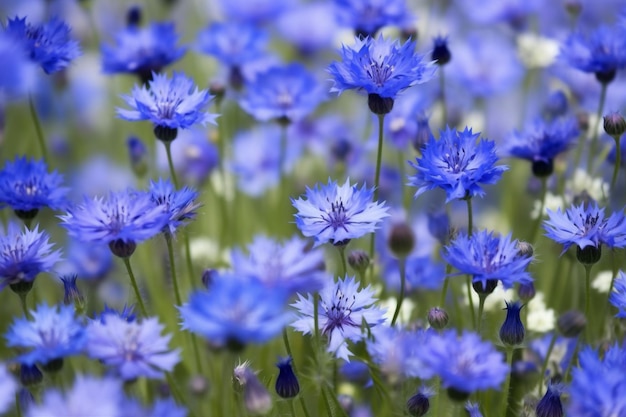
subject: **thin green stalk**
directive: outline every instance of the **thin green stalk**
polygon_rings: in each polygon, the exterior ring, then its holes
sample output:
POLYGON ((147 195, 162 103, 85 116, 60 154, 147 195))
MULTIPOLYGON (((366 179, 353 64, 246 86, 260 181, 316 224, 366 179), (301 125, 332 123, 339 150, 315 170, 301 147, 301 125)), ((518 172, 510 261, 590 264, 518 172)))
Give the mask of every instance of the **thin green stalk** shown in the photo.
POLYGON ((442 128, 446 129, 447 125, 448 116, 447 113, 447 105, 445 91, 445 85, 444 66, 439 66, 439 75, 440 93, 440 97, 442 108, 442 128))
POLYGON ((546 356, 543 362, 540 375, 539 388, 538 396, 539 394, 540 398, 543 394, 543 385, 547 368, 551 354, 555 345, 557 337, 557 333, 553 332, 551 340, 547 351, 546 356))
POLYGON ((586 333, 588 341, 590 342, 589 338, 590 339, 591 319, 589 315, 590 309, 591 287, 591 279, 590 277, 591 273, 592 265, 585 265, 585 288, 586 292, 585 297, 585 316, 587 320, 586 333))
MULTIPOLYGON (((447 294, 447 292, 449 284, 449 280, 447 277, 448 273, 446 270, 446 276, 444 279, 443 287, 441 292, 439 305, 441 308, 445 308, 445 302, 447 294)), ((446 265, 446 269, 448 269, 449 265, 446 265)))
POLYGON ((191 255, 190 243, 189 238, 189 233, 186 229, 183 233, 183 240, 185 251, 185 255, 186 265, 188 272, 189 281, 192 289, 196 286, 196 284, 192 260, 191 255))
POLYGON ((22 412, 19 397, 19 390, 16 390, 15 397, 15 405, 16 413, 17 417, 22 417, 22 412))
POLYGON ((319 307, 320 297, 318 292, 315 292, 313 298, 314 306, 313 304, 314 332, 314 336, 315 350, 320 346, 320 342, 319 319, 319 307))
POLYGON ((466 200, 468 217, 468 236, 472 237, 473 231, 473 213, 471 197, 468 197, 464 200, 466 200))
POLYGON ((145 306, 137 284, 136 279, 131 266, 129 257, 123 258, 124 263, 130 278, 131 284, 135 293, 140 310, 144 317, 148 317, 147 311, 145 306))
POLYGON ((22 311, 27 319, 28 319, 30 315, 27 306, 27 300, 26 302, 27 293, 19 293, 18 296, 20 300, 20 303, 22 311))
POLYGON ((346 245, 337 245, 336 247, 338 251, 341 262, 342 269, 341 270, 341 275, 339 276, 344 277, 347 273, 347 267, 345 253, 345 249, 346 245))
POLYGON ((507 363, 508 371, 505 382, 503 393, 504 397, 502 403, 501 413, 499 414, 501 417, 505 417, 507 416, 509 401, 509 396, 512 367, 513 353, 513 348, 506 348, 506 359, 507 363))
POLYGON ((327 394, 325 385, 322 385, 321 389, 325 407, 327 413, 327 417, 335 417, 335 413, 333 412, 333 408, 331 405, 327 394))
MULTIPOLYGON (((577 361, 578 357, 578 352, 580 345, 580 341, 581 337, 580 336, 576 338, 576 342, 574 350, 570 361, 569 362, 568 367, 567 367, 562 380, 563 383, 567 383, 567 379, 575 361, 577 361)), ((587 328, 589 325, 589 323, 587 323, 587 328)))
POLYGON ((171 178, 174 185, 177 190, 179 186, 179 185, 177 177, 173 163, 171 152, 171 141, 163 141, 166 151, 171 178))
POLYGON ((179 288, 176 270, 176 267, 174 254, 172 240, 172 236, 167 232, 163 234, 167 245, 169 261, 170 265, 170 269, 176 304, 180 307, 182 304, 182 300, 179 288))
POLYGON ((440 416, 440 412, 442 391, 442 381, 440 377, 437 377, 437 388, 434 407, 434 411, 432 415, 436 417, 440 416))
POLYGON ((398 260, 400 275, 401 284, 400 289, 400 293, 394 314, 392 319, 391 326, 394 326, 399 315, 403 301, 405 296, 406 266, 406 257, 398 260))
POLYGON ((537 219, 534 222, 532 231, 530 237, 531 238, 530 242, 534 244, 537 238, 537 234, 540 228, 541 223, 543 216, 543 214, 547 192, 547 177, 543 177, 541 180, 541 184, 542 188, 541 189, 540 206, 537 219))
MULTIPOLYGON (((374 190, 373 195, 373 200, 375 203, 378 199, 379 191, 379 186, 380 174, 382 162, 383 141, 384 131, 384 115, 378 115, 378 145, 376 165, 375 178, 374 190)), ((372 260, 371 266, 373 271, 374 242, 375 240, 375 235, 373 232, 371 235, 369 255, 371 262, 372 260)))
POLYGON ((616 149, 616 157, 613 171, 610 190, 612 195, 613 194, 614 188, 618 175, 619 169, 620 169, 621 161, 620 137, 618 136, 613 136, 614 141, 615 139, 616 149))
POLYGON ((599 135, 598 132, 606 98, 607 88, 608 83, 601 83, 601 91, 599 104, 595 122, 592 131, 592 135, 587 162, 587 172, 592 173, 593 171, 593 161, 596 154, 596 149, 599 135))
POLYGON ((468 275, 466 279, 466 285, 468 297, 469 307, 471 315, 472 323, 472 327, 477 329, 476 320, 474 309, 474 304, 472 294, 472 280, 470 276, 468 275))
POLYGON ((618 271, 618 266, 616 260, 615 250, 611 250, 611 261, 612 277, 607 297, 607 301, 604 303, 605 307, 604 311, 601 318, 601 323, 599 327, 600 333, 600 338, 602 338, 604 331, 606 319, 609 309, 610 304, 608 300, 608 297, 610 297, 613 290, 618 271))
POLYGON ((45 141, 45 138, 38 115, 37 113, 32 95, 29 95, 29 108, 36 132, 36 135, 41 152, 44 160, 48 166, 50 165, 49 156, 45 141))
POLYGON ((484 306, 487 295, 481 294, 479 294, 478 319, 477 317, 476 327, 476 331, 479 335, 481 332, 482 322, 482 318, 484 310, 484 306))
MULTIPOLYGON (((286 328, 284 328, 282 333, 283 337, 283 340, 287 354, 293 360, 291 362, 294 374, 298 375, 297 368, 290 345, 286 328)), ((306 403, 302 395, 300 395, 299 400, 304 413, 306 417, 310 417, 310 414, 306 405, 306 403)), ((294 417, 297 415, 295 411, 294 401, 292 400, 290 401, 292 412, 294 417)))

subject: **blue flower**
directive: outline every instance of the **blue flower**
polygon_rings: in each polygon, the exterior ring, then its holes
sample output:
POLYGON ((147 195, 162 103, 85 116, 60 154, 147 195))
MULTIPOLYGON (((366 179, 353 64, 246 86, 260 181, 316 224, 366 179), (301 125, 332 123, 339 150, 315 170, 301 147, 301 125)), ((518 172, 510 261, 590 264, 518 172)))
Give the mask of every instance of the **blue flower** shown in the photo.
MULTIPOLYGON (((577 338, 566 338, 559 335, 555 342, 551 355, 548 359, 549 366, 547 370, 547 375, 541 376, 544 378, 550 375, 551 379, 556 376, 563 374, 568 367, 573 357, 577 342, 577 338)), ((536 359, 535 361, 536 369, 540 369, 546 358, 553 335, 551 332, 540 338, 534 340, 530 342, 529 347, 536 359)))
MULTIPOLYGON (((398 97, 394 104, 394 108, 385 119, 384 123, 385 135, 386 140, 397 149, 406 150, 408 146, 416 144, 424 135, 427 140, 430 136, 430 131, 428 123, 427 110, 432 104, 432 100, 430 95, 425 95, 421 90, 413 89, 398 97)), ((421 147, 422 143, 417 148, 421 147)))
POLYGON ((409 178, 409 185, 417 187, 416 197, 428 190, 439 188, 445 190, 447 198, 446 203, 452 200, 471 198, 477 195, 482 197, 485 193, 479 184, 495 184, 509 167, 494 165, 498 160, 495 149, 495 142, 484 139, 477 140, 481 133, 474 133, 466 127, 464 131, 457 131, 449 128, 441 131, 441 137, 437 140, 433 135, 423 149, 421 158, 416 158, 416 163, 409 162, 412 167, 416 169, 416 175, 409 178))
POLYGON ((155 205, 161 208, 163 212, 169 215, 169 220, 164 230, 173 235, 177 228, 183 225, 189 220, 194 219, 196 214, 196 209, 201 205, 195 202, 199 194, 195 191, 186 186, 178 190, 175 189, 172 183, 168 180, 159 179, 158 182, 151 181, 149 191, 151 198, 155 205))
POLYGON ((219 347, 226 347, 237 349, 248 343, 264 343, 279 334, 292 318, 285 310, 287 294, 279 288, 268 288, 257 280, 239 276, 222 275, 216 277, 211 284, 208 291, 197 291, 191 294, 188 302, 179 308, 183 330, 187 330, 200 335, 219 347))
POLYGON ((5 63, 0 68, 0 104, 4 105, 8 102, 21 99, 34 89, 36 80, 37 70, 36 64, 30 61, 27 53, 17 44, 13 40, 10 35, 5 32, 0 30, 0 62, 5 63))
POLYGON ((44 207, 49 207, 53 209, 59 209, 64 208, 66 201, 66 195, 69 189, 61 186, 64 178, 55 171, 49 173, 46 164, 43 160, 38 160, 16 157, 14 162, 7 161, 0 174, 0 206, 9 206, 14 210, 25 215, 31 215, 44 207))
POLYGON ((441 378, 442 386, 448 389, 448 393, 456 398, 468 397, 473 392, 492 388, 497 390, 505 379, 509 369, 505 362, 502 353, 498 352, 491 343, 483 341, 478 334, 466 331, 459 336, 454 329, 431 335, 420 351, 421 361, 437 376, 441 378))
POLYGON ((12 374, 8 370, 5 364, 0 363, 0 413, 3 414, 7 412, 15 402, 15 393, 18 389, 18 385, 12 374))
POLYGON ((104 278, 111 269, 113 265, 113 258, 110 250, 107 245, 101 244, 94 244, 86 245, 74 239, 70 239, 70 241, 66 246, 65 252, 66 256, 66 261, 61 264, 61 266, 56 268, 58 273, 67 274, 75 274, 82 280, 99 280, 104 278))
POLYGON ((130 73, 137 74, 143 82, 151 79, 153 73, 158 73, 168 65, 180 59, 185 54, 185 48, 176 46, 180 36, 176 34, 174 23, 154 22, 143 28, 136 25, 130 25, 115 34, 115 40, 113 45, 102 44, 101 48, 103 73, 130 73))
POLYGON ((274 20, 280 13, 289 8, 292 4, 291 0, 256 0, 252 3, 248 0, 218 0, 219 8, 228 21, 235 21, 239 23, 251 23, 259 25, 269 20, 274 20))
POLYGON ((80 321, 76 318, 73 306, 56 306, 50 307, 46 304, 40 304, 37 309, 30 311, 30 320, 25 317, 16 319, 5 335, 7 346, 20 348, 28 350, 17 358, 18 362, 28 365, 33 365, 37 363, 44 365, 52 361, 58 360, 81 352, 85 341, 84 329, 80 321))
POLYGON ((88 356, 99 360, 107 366, 112 368, 119 377, 124 380, 133 380, 140 377, 151 378, 162 378, 165 372, 170 372, 180 360, 180 350, 171 350, 168 346, 172 335, 160 336, 164 326, 159 323, 157 318, 147 318, 140 321, 129 321, 116 314, 106 314, 102 320, 91 321, 86 330, 86 342, 85 349, 88 356))
POLYGON ((281 38, 295 46, 300 56, 307 58, 312 56, 316 53, 324 53, 333 43, 337 36, 340 29, 339 23, 336 16, 336 8, 329 2, 316 2, 312 3, 298 3, 297 6, 285 10, 278 18, 275 24, 281 38))
POLYGON ((359 190, 356 185, 350 185, 349 179, 341 186, 329 179, 327 185, 317 184, 313 189, 306 187, 306 201, 301 198, 297 200, 292 199, 292 204, 299 212, 295 214, 297 226, 306 237, 314 237, 316 246, 329 242, 335 245, 347 244, 349 240, 359 238, 369 233, 373 233, 378 227, 378 223, 384 218, 388 216, 387 209, 383 203, 372 202, 373 189, 368 189, 364 184, 359 190))
POLYGON ((122 406, 124 411, 122 416, 147 417, 187 417, 187 410, 183 407, 177 404, 175 400, 171 397, 167 397, 163 399, 157 399, 152 405, 144 406, 138 399, 132 398, 126 398, 122 406))
POLYGON ((510 156, 525 159, 531 162, 533 173, 537 176, 547 176, 551 174, 553 170, 553 162, 556 157, 570 148, 579 136, 578 122, 573 118, 562 118, 553 120, 548 122, 540 120, 536 120, 522 132, 514 132, 507 139, 503 148, 503 154, 510 156))
POLYGON ((336 6, 339 19, 342 24, 355 30, 355 32, 361 36, 372 36, 381 28, 385 26, 397 26, 403 28, 412 24, 415 18, 408 6, 406 0, 392 0, 388 1, 378 0, 333 0, 336 6))
POLYGON ((407 41, 402 45, 396 40, 386 39, 381 36, 376 38, 355 39, 354 45, 342 46, 342 62, 332 62, 328 69, 336 82, 330 91, 340 93, 346 90, 353 89, 364 91, 369 95, 374 95, 380 98, 395 99, 399 92, 417 84, 425 83, 433 77, 436 71, 436 66, 431 63, 422 62, 423 56, 415 53, 416 45, 414 41, 407 41))
POLYGON ((110 315, 116 316, 128 322, 134 322, 136 318, 134 311, 134 305, 129 306, 125 304, 121 310, 117 310, 110 307, 105 303, 103 311, 100 314, 96 316, 102 323, 106 323, 106 318, 110 315))
POLYGON ((465 405, 465 410, 467 411, 468 417, 483 417, 483 414, 481 413, 479 404, 468 401, 465 405))
POLYGON ((74 383, 73 387, 65 392, 54 389, 45 391, 41 402, 33 403, 26 412, 26 417, 69 416, 93 416, 96 409, 99 416, 121 416, 126 411, 123 407, 124 393, 121 381, 112 377, 97 378, 78 374, 74 383))
POLYGON ((614 287, 612 292, 609 297, 609 302, 615 307, 619 310, 615 317, 622 318, 626 318, 626 275, 623 271, 619 271, 619 273, 614 282, 614 287))
POLYGON ((124 100, 131 110, 117 108, 117 115, 124 120, 133 121, 148 120, 152 122, 155 127, 163 127, 171 129, 185 129, 197 124, 215 123, 216 115, 207 113, 203 110, 212 98, 206 90, 198 90, 191 79, 180 73, 174 73, 173 77, 169 78, 164 74, 153 74, 153 79, 149 83, 150 88, 134 86, 130 96, 123 96, 124 100))
POLYGON ((10 36, 24 48, 30 59, 40 65, 46 74, 51 74, 59 71, 67 67, 72 60, 78 57, 81 53, 78 42, 70 37, 71 30, 68 25, 58 19, 54 18, 43 24, 34 26, 26 22, 26 18, 17 18, 9 19, 5 31, 10 36))
POLYGON ((282 122, 291 122, 300 120, 312 113, 316 108, 326 97, 323 87, 305 67, 297 63, 273 67, 260 74, 246 86, 246 91, 239 101, 242 108, 256 119, 261 121, 278 120, 282 122))
MULTIPOLYGON (((328 284, 319 294, 318 325, 321 334, 328 338, 328 345, 327 350, 338 358, 348 361, 352 354, 348 347, 348 341, 357 342, 366 338, 363 328, 364 324, 370 328, 383 323, 385 310, 380 309, 375 305, 374 290, 369 286, 359 290, 360 283, 353 277, 347 277, 328 284)), ((304 334, 314 334, 314 300, 312 295, 308 294, 306 298, 299 294, 298 299, 292 306, 300 312, 300 317, 292 323, 293 327, 304 334)))
MULTIPOLYGON (((189 183, 197 186, 205 182, 211 173, 218 165, 220 156, 216 145, 207 138, 207 133, 202 129, 194 128, 178 132, 177 138, 171 145, 171 153, 173 164, 178 175, 184 179, 183 183, 189 183)), ((158 147, 157 152, 157 157, 159 169, 164 172, 169 172, 169 167, 167 159, 167 155, 164 147, 158 147)))
POLYGON ((626 352, 617 345, 612 345, 601 358, 598 352, 589 347, 584 348, 579 355, 579 367, 573 369, 573 374, 569 392, 570 396, 566 415, 586 417, 605 416, 619 416, 626 415, 626 352))
MULTIPOLYGON (((445 277, 445 268, 442 263, 433 261, 430 256, 410 256, 404 261, 406 262, 405 291, 408 293, 416 293, 422 290, 435 290, 440 289, 443 284, 445 277)), ((383 278, 385 282, 385 289, 398 292, 400 288, 400 273, 397 259, 387 257, 382 264, 383 272, 383 278)))
POLYGON ((52 250, 53 245, 49 241, 49 236, 45 231, 39 232, 38 226, 31 230, 25 228, 23 232, 18 225, 14 223, 9 223, 7 233, 0 235, 0 290, 9 285, 24 282, 33 282, 38 274, 44 272, 50 272, 55 264, 60 260, 60 252, 57 250, 52 250))
POLYGON ((548 384, 548 386, 545 394, 536 407, 536 413, 537 417, 562 417, 564 414, 561 399, 561 395, 564 390, 564 387, 558 384, 548 384))
POLYGON ((279 374, 276 380, 275 389, 278 395, 283 398, 291 398, 296 396, 300 390, 299 382, 291 366, 292 358, 288 356, 288 357, 280 359, 276 365, 279 369, 279 374))
POLYGON ((154 204, 149 193, 128 190, 109 194, 106 199, 101 197, 89 198, 85 197, 82 203, 69 208, 66 214, 58 217, 62 220, 61 225, 67 229, 69 235, 82 242, 107 244, 111 247, 119 243, 134 245, 138 242, 149 239, 160 233, 170 220, 169 214, 163 212, 162 208, 154 204))
POLYGON ((519 253, 517 240, 511 240, 511 235, 502 236, 483 230, 469 236, 461 232, 445 249, 442 254, 442 258, 461 273, 470 275, 477 291, 491 289, 492 292, 499 279, 507 289, 517 283, 526 284, 532 282, 532 278, 526 270, 533 258, 519 253))
POLYGON ((257 60, 265 55, 269 40, 267 33, 256 25, 233 22, 215 22, 198 33, 196 44, 198 51, 215 57, 219 61, 232 69, 240 67, 246 63, 257 60))
POLYGON ((310 248, 308 242, 295 236, 283 243, 264 236, 258 235, 247 248, 247 254, 238 248, 232 251, 232 264, 235 274, 253 276, 266 286, 270 288, 282 288, 290 295, 300 292, 313 292, 322 289, 329 278, 328 274, 324 271, 324 254, 322 250, 310 248))
POLYGON ((506 305, 505 311, 507 311, 506 318, 499 331, 499 336, 502 343, 507 346, 519 346, 523 342, 525 334, 525 329, 521 320, 520 313, 523 306, 518 302, 511 302, 505 301, 506 305))

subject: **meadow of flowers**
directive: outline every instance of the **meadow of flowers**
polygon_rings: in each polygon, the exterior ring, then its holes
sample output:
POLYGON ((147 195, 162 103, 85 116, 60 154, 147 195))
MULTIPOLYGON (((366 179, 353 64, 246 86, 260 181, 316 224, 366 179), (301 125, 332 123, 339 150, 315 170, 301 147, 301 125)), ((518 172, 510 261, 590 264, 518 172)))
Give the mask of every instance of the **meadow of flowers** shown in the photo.
POLYGON ((626 417, 626 213, 626 159, 620 139, 626 131, 626 4, 621 0, 63 0, 0 0, 0 315, 0 414, 24 417, 437 416, 450 417, 626 417))

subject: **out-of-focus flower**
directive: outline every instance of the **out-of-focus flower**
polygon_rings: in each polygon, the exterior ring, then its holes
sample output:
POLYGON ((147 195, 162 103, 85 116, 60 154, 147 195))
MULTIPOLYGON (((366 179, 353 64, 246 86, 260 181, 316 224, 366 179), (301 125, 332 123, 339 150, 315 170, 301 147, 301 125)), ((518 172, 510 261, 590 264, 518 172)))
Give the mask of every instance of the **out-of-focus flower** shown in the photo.
POLYGON ((609 295, 609 302, 615 307, 619 310, 615 317, 626 318, 626 274, 622 271, 620 271, 614 283, 614 288, 613 292, 609 295))
POLYGON ((257 26, 250 24, 244 24, 240 22, 215 22, 206 28, 200 31, 197 36, 196 47, 202 53, 213 56, 220 62, 231 69, 235 69, 239 68, 246 63, 257 60, 262 57, 267 53, 268 36, 266 32, 257 26))
POLYGON ((370 36, 374 36, 378 30, 385 26, 396 26, 402 28, 410 26, 414 23, 415 17, 409 8, 406 0, 334 0, 337 9, 337 13, 340 23, 349 28, 353 28, 356 34, 361 37, 370 36))
POLYGON ((15 401, 15 392, 17 391, 18 385, 16 381, 7 368, 5 364, 0 364, 0 413, 4 413, 8 411, 15 401))
POLYGON ((234 21, 240 23, 249 23, 259 25, 266 22, 274 20, 282 12, 287 9, 292 5, 291 0, 219 0, 220 9, 227 21, 234 21))
POLYGON ((330 46, 334 40, 339 30, 339 26, 333 5, 327 2, 319 3, 300 3, 293 7, 283 12, 279 17, 276 23, 277 28, 284 40, 295 46, 300 54, 304 56, 309 56, 330 46))
POLYGON ((35 85, 37 66, 29 59, 29 55, 17 44, 13 40, 6 32, 0 30, 0 62, 4 63, 0 69, 0 104, 5 104, 8 102, 21 99, 27 95, 32 91, 35 85))

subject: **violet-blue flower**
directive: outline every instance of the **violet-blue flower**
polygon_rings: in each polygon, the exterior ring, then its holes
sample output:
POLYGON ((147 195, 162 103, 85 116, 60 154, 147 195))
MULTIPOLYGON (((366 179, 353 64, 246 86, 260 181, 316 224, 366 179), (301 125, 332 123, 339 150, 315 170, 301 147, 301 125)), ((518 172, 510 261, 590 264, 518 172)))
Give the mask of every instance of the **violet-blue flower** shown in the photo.
POLYGON ((368 36, 374 36, 379 29, 386 26, 395 26, 403 28, 412 24, 415 18, 408 6, 406 0, 334 0, 337 10, 338 18, 342 24, 355 30, 356 34, 363 37, 368 36))
POLYGON ((340 29, 339 23, 336 16, 336 8, 329 2, 314 2, 312 3, 299 3, 284 11, 278 18, 276 23, 276 27, 282 39, 295 46, 300 56, 306 57, 310 57, 317 52, 324 53, 336 38, 340 29))
POLYGON ((618 309, 618 313, 614 317, 622 318, 626 318, 626 275, 623 271, 619 271, 619 273, 616 278, 614 282, 613 293, 612 291, 609 297, 609 301, 614 307, 618 309))
POLYGON ((14 377, 8 370, 4 363, 0 363, 0 414, 6 413, 15 402, 15 393, 18 389, 18 385, 14 377))
POLYGON ((22 46, 32 61, 40 65, 46 74, 51 74, 59 71, 67 67, 72 60, 78 57, 81 53, 78 42, 70 37, 71 30, 66 23, 56 18, 54 18, 42 24, 34 25, 26 22, 26 18, 20 18, 16 17, 13 19, 9 19, 5 29, 6 33, 22 46))
POLYGON ((532 278, 526 270, 533 258, 520 252, 518 248, 518 240, 511 240, 511 235, 501 236, 493 232, 482 230, 470 235, 461 233, 446 247, 442 254, 442 258, 461 273, 471 275, 475 290, 489 293, 494 290, 499 279, 507 289, 517 283, 526 284, 532 282, 532 278))
POLYGON ((161 336, 164 327, 156 317, 146 318, 140 321, 129 321, 115 314, 107 314, 103 320, 97 320, 90 322, 86 330, 86 342, 85 349, 88 356, 98 360, 112 369, 122 380, 133 380, 140 377, 151 378, 162 378, 165 372, 170 372, 180 360, 180 349, 171 350, 168 346, 172 335, 161 336))
POLYGON ((557 384, 548 384, 546 392, 535 408, 537 417, 564 417, 563 406, 561 400, 561 395, 564 390, 564 386, 557 384))
POLYGON ((17 361, 27 365, 33 365, 37 363, 45 365, 53 361, 61 360, 68 356, 75 355, 81 352, 85 341, 84 329, 81 322, 75 315, 74 307, 61 305, 51 307, 46 304, 40 304, 36 309, 30 311, 30 318, 23 317, 15 319, 5 335, 7 346, 20 348, 26 351, 17 357, 17 361))
POLYGON ((446 192, 446 203, 452 200, 471 198, 477 195, 482 197, 485 193, 480 184, 495 184, 509 167, 495 165, 498 160, 495 149, 495 142, 484 139, 478 140, 480 133, 473 134, 472 129, 466 128, 462 132, 449 128, 442 130, 440 138, 436 140, 433 135, 423 149, 421 157, 417 158, 415 163, 409 162, 412 167, 416 169, 416 174, 409 178, 409 185, 417 187, 415 198, 429 190, 440 188, 446 192))
POLYGON ((274 19, 283 11, 289 8, 292 4, 291 0, 218 0, 219 7, 225 16, 229 21, 235 21, 239 23, 250 23, 258 25, 274 19))
POLYGON ((200 205, 197 201, 199 193, 186 186, 176 190, 173 184, 168 180, 159 179, 157 182, 151 180, 149 191, 152 201, 166 213, 169 215, 169 220, 164 230, 173 235, 177 228, 187 223, 187 221, 194 219, 196 215, 196 210, 200 205))
POLYGON ((198 51, 208 55, 214 56, 217 60, 231 69, 236 69, 241 67, 245 63, 256 60, 264 56, 267 52, 267 47, 269 42, 269 38, 267 33, 256 25, 237 22, 215 22, 199 32, 197 36, 196 47, 198 51))
MULTIPOLYGON (((178 132, 177 138, 171 145, 171 155, 173 164, 181 182, 191 184, 198 186, 204 183, 212 172, 218 165, 220 156, 216 144, 207 139, 207 133, 205 129, 197 128, 192 128, 178 132)), ((157 152, 157 158, 159 169, 163 172, 169 172, 169 168, 166 151, 164 147, 158 147, 157 152)))
MULTIPOLYGON (((360 289, 360 283, 353 277, 340 278, 335 282, 329 282, 319 294, 318 325, 320 333, 328 338, 328 344, 327 351, 342 359, 348 361, 352 354, 348 346, 348 341, 357 342, 366 338, 363 329, 364 322, 370 328, 383 323, 385 310, 381 309, 375 305, 374 291, 370 286, 360 289)), ((314 298, 310 293, 305 297, 299 294, 298 299, 292 306, 299 312, 300 317, 292 323, 293 327, 304 334, 314 334, 314 298)))
POLYGON ((0 68, 0 104, 4 105, 8 102, 18 100, 24 97, 34 89, 38 73, 36 64, 29 59, 29 54, 14 41, 8 33, 0 30, 0 62, 5 63, 0 68))
POLYGON ((329 179, 328 184, 324 185, 318 183, 313 189, 306 187, 306 200, 300 198, 296 200, 292 199, 292 204, 299 212, 295 214, 297 226, 306 237, 314 237, 316 246, 329 242, 335 245, 347 244, 349 240, 359 238, 376 230, 382 219, 388 216, 387 209, 384 203, 372 202, 373 190, 368 188, 364 185, 359 190, 356 185, 351 185, 349 179, 341 186, 329 179))
POLYGON ((520 316, 520 312, 523 306, 520 302, 511 302, 505 301, 506 306, 505 309, 507 311, 505 320, 500 329, 499 333, 500 341, 506 346, 520 346, 524 340, 525 333, 525 329, 520 316))

